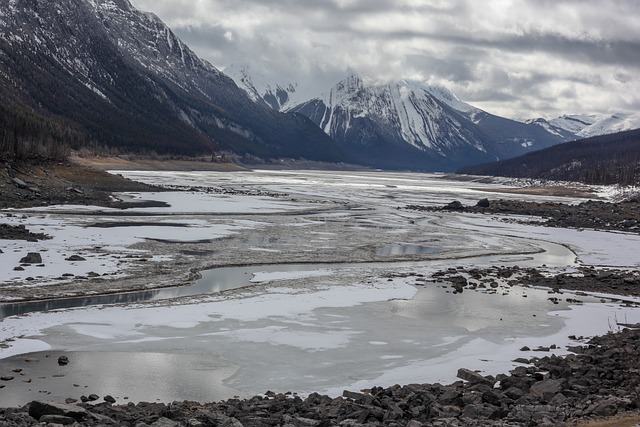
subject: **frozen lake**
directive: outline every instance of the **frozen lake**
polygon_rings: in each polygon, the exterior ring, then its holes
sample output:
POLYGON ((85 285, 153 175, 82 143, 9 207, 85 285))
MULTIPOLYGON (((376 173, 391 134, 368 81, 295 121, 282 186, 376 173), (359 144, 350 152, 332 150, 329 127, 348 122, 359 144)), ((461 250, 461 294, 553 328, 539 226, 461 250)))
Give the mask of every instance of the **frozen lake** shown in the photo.
POLYGON ((502 185, 447 180, 441 176, 410 173, 291 171, 225 172, 121 172, 125 176, 146 182, 185 187, 181 192, 125 195, 130 198, 166 201, 169 207, 118 211, 99 208, 50 207, 0 215, 0 222, 18 224, 55 236, 52 240, 37 242, 2 241, 0 260, 0 298, 9 303, 24 290, 54 297, 78 295, 81 291, 77 278, 93 272, 100 276, 89 283, 102 293, 187 283, 191 285, 116 294, 104 300, 78 299, 35 304, 19 317, 21 305, 1 307, 0 338, 0 374, 22 369, 0 392, 2 405, 18 405, 41 397, 57 400, 92 393, 113 395, 120 402, 133 401, 214 400, 274 391, 341 393, 343 389, 357 389, 401 383, 454 381, 457 369, 464 367, 492 374, 511 370, 514 358, 548 354, 519 351, 521 347, 556 346, 555 354, 565 354, 570 335, 589 336, 606 333, 616 327, 616 321, 640 322, 638 309, 583 296, 580 304, 550 302, 547 291, 503 284, 495 291, 479 289, 454 295, 450 286, 430 280, 433 273, 453 267, 530 266, 553 272, 572 271, 580 264, 639 268, 640 237, 626 234, 543 228, 494 216, 420 212, 402 209, 407 205, 441 205, 457 200, 470 205, 485 197, 575 202, 579 200, 500 193, 502 185), (43 252, 45 267, 13 271, 18 258, 28 251, 43 252), (55 361, 64 353, 72 362, 60 368, 55 361), (71 253, 81 253, 85 262, 65 261, 71 253))

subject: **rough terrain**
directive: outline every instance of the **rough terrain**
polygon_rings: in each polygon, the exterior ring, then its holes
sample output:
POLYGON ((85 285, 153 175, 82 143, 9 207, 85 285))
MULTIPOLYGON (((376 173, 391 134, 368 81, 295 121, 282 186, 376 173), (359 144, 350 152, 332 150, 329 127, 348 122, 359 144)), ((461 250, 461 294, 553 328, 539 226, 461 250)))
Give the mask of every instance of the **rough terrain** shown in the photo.
POLYGON ((438 207, 430 206, 408 205, 406 209, 422 211, 440 212, 445 211, 484 214, 517 215, 532 217, 541 217, 539 221, 525 221, 529 224, 537 224, 550 227, 581 228, 615 231, 622 231, 640 234, 640 200, 637 196, 624 202, 616 203, 589 200, 575 205, 549 202, 531 202, 511 200, 494 200, 482 199, 474 206, 466 206, 457 201, 438 207))
POLYGON ((0 209, 13 208, 23 208, 58 204, 95 205, 113 207, 127 207, 111 197, 111 192, 140 191, 162 191, 155 187, 125 179, 121 176, 111 174, 89 167, 79 165, 71 162, 34 164, 8 162, 0 163, 0 209))
MULTIPOLYGON (((313 394, 304 398, 291 394, 268 393, 245 400, 235 399, 214 403, 179 402, 114 405, 110 396, 71 396, 66 405, 35 401, 21 408, 0 408, 0 426, 23 426, 40 424, 65 425, 246 426, 382 426, 417 427, 429 425, 458 426, 574 425, 598 419, 630 414, 631 425, 640 421, 637 414, 640 409, 640 364, 637 359, 640 336, 636 325, 627 325, 628 329, 593 339, 585 344, 577 337, 573 356, 555 357, 552 348, 531 359, 523 348, 523 357, 516 362, 523 364, 506 375, 486 377, 464 369, 459 370, 460 381, 453 384, 415 384, 359 391, 346 391, 342 397, 335 398, 313 394)), ((147 191, 152 188, 90 169, 64 164, 50 167, 6 165, 0 169, 0 208, 37 206, 56 203, 82 203, 114 206, 109 191, 147 191)), ((552 274, 538 269, 513 267, 495 267, 486 269, 449 269, 435 273, 430 279, 450 283, 455 293, 481 288, 522 285, 550 288, 550 298, 561 298, 562 290, 640 296, 640 277, 637 271, 583 268, 573 273, 552 274)), ((464 206, 455 202, 443 207, 407 206, 408 210, 445 211, 533 216, 542 218, 539 225, 580 228, 591 228, 640 233, 640 213, 638 200, 618 204, 587 202, 577 205, 482 200, 475 206, 464 206)), ((0 230, 2 238, 43 239, 48 236, 33 234, 20 226, 0 230)), ((13 381, 20 381, 22 372, 14 372, 0 377, 0 388, 13 381)))
MULTIPOLYGON (((280 426, 295 427, 318 426, 386 426, 409 427, 432 426, 549 426, 576 425, 591 420, 628 414, 640 408, 639 386, 640 382, 638 355, 640 340, 639 324, 620 332, 591 339, 586 345, 578 345, 573 348, 574 354, 564 357, 549 356, 516 359, 521 365, 505 375, 487 376, 462 368, 458 372, 459 381, 449 385, 433 384, 413 384, 358 391, 345 391, 341 397, 333 398, 315 393, 303 398, 291 393, 279 394, 268 391, 263 395, 244 400, 234 399, 215 403, 175 402, 170 404, 142 402, 116 406, 110 396, 82 396, 80 404, 72 398, 63 404, 34 401, 21 408, 0 409, 0 426, 28 426, 38 424, 152 426, 220 426, 237 427, 280 426)), ((74 363, 61 357, 60 363, 74 363)), ((639 417, 626 418, 637 421, 639 417)))

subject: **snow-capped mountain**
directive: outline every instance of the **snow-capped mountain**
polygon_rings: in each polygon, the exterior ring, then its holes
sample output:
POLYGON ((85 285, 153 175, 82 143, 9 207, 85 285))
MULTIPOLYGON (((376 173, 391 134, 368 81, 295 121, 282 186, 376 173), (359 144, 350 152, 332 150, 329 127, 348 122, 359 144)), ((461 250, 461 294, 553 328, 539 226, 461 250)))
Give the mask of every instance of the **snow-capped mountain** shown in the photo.
MULTIPOLYGON (((491 115, 471 105, 461 101, 447 89, 407 80, 382 83, 353 74, 331 87, 312 95, 300 96, 300 88, 277 107, 284 111, 303 113, 362 162, 383 167, 405 167, 450 170, 460 165, 473 164, 509 157, 562 142, 562 138, 547 132, 535 125, 521 123, 491 115)), ((245 68, 239 77, 235 77, 239 85, 245 88, 263 88, 253 92, 255 100, 268 104, 261 95, 269 92, 264 84, 255 84, 249 70, 245 68)))
MULTIPOLYGON (((385 140, 395 150, 404 143, 407 147, 429 156, 437 163, 454 162, 470 157, 484 159, 491 159, 491 154, 487 152, 483 138, 471 132, 455 114, 449 106, 431 94, 428 89, 412 82, 405 81, 394 83, 381 84, 361 78, 356 75, 351 75, 319 97, 292 107, 290 111, 300 112, 307 116, 329 135, 343 144, 352 146, 363 155, 369 155, 362 150, 370 150, 385 140), (445 134, 447 138, 441 138, 445 134)), ((390 149, 386 156, 395 154, 390 149)))
POLYGON ((533 123, 543 127, 550 132, 562 135, 566 140, 587 138, 595 136, 610 134, 640 128, 640 113, 616 113, 618 114, 600 116, 596 115, 581 115, 577 114, 569 115, 564 115, 555 119, 547 120, 541 118, 530 120, 529 123, 533 123))
POLYGON ((223 72, 234 80, 238 86, 244 90, 254 102, 262 103, 277 111, 284 111, 289 103, 296 98, 297 84, 288 82, 274 82, 270 81, 263 75, 253 72, 248 65, 242 64, 232 64, 224 69, 223 72))
POLYGON ((196 55, 155 15, 138 11, 126 0, 4 0, 0 10, 0 95, 4 101, 17 104, 22 108, 63 120, 71 126, 85 131, 94 144, 126 151, 143 152, 153 151, 177 154, 210 154, 215 151, 224 150, 261 158, 302 157, 313 160, 344 161, 347 156, 336 143, 304 117, 280 113, 252 101, 230 78, 196 55))

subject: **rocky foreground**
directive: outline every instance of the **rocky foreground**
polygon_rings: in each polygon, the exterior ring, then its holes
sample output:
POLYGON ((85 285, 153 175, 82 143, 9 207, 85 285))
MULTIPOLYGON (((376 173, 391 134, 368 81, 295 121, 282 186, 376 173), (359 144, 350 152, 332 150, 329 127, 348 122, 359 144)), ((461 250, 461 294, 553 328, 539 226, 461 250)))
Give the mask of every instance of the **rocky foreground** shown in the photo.
POLYGON ((405 427, 438 426, 545 426, 572 425, 589 420, 636 413, 635 422, 640 421, 637 412, 640 408, 640 361, 638 357, 640 337, 639 325, 631 325, 628 329, 591 339, 586 345, 571 348, 576 353, 565 357, 547 356, 541 358, 517 359, 518 366, 507 375, 484 376, 466 369, 460 369, 457 376, 463 380, 448 385, 432 384, 414 384, 373 389, 360 392, 345 391, 341 397, 333 398, 314 393, 304 399, 292 394, 276 394, 271 392, 245 400, 231 399, 223 402, 203 404, 193 402, 147 403, 112 405, 113 398, 105 396, 103 402, 63 404, 35 401, 21 408, 0 409, 0 426, 28 426, 37 424, 151 426, 163 427, 180 426, 213 426, 236 427, 280 426, 295 427, 322 426, 392 426, 405 427))

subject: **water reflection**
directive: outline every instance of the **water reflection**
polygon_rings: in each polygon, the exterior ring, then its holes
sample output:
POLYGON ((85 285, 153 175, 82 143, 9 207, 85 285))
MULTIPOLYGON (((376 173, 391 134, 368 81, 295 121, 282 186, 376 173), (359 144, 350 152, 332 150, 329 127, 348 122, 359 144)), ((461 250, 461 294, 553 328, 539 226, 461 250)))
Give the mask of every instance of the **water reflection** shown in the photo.
MULTIPOLYGON (((277 264, 240 267, 226 267, 203 271, 202 278, 191 285, 158 289, 102 295, 63 298, 59 299, 0 304, 0 320, 6 317, 33 312, 98 305, 135 303, 198 295, 205 295, 250 286, 253 275, 258 272, 276 273, 274 272, 311 271, 323 269, 374 268, 393 268, 450 265, 451 259, 408 261, 358 263, 277 264)), ((512 256, 482 256, 465 259, 461 264, 480 265, 493 265, 517 262, 521 265, 532 266, 539 266, 543 264, 566 266, 575 264, 575 254, 563 246, 546 242, 537 242, 543 251, 537 254, 532 254, 525 259, 512 256)), ((379 256, 412 255, 421 255, 441 252, 438 247, 404 244, 385 245, 377 251, 379 256)))
POLYGON ((382 247, 377 250, 375 254, 382 256, 393 256, 412 255, 431 254, 441 252, 441 249, 434 247, 411 244, 390 244, 382 247))

